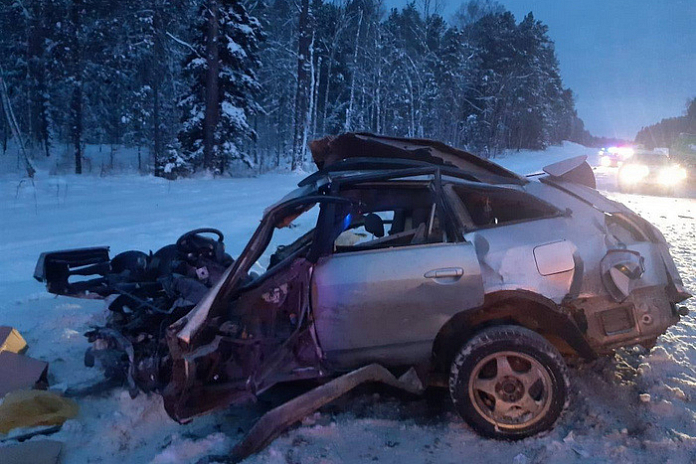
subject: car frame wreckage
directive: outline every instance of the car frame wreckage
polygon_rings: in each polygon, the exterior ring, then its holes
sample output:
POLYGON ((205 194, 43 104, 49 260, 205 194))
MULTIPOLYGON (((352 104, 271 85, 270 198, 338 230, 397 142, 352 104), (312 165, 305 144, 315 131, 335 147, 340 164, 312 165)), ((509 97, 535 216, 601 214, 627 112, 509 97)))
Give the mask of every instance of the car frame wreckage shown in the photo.
POLYGON ((551 428, 568 402, 569 380, 564 357, 592 358, 626 345, 650 346, 688 310, 676 305, 688 298, 664 237, 655 227, 623 205, 605 198, 597 191, 591 166, 581 156, 545 167, 543 173, 523 177, 475 155, 434 141, 350 133, 309 143, 318 170, 300 182, 298 188, 265 211, 257 230, 236 260, 225 253, 221 231, 197 228, 152 254, 129 250, 110 259, 108 247, 42 253, 34 275, 54 294, 83 298, 106 298, 110 315, 106 325, 87 332, 92 345, 84 360, 90 366, 98 361, 107 377, 126 381, 133 395, 140 391, 161 393, 167 413, 177 421, 253 399, 277 383, 301 379, 334 379, 268 413, 235 452, 241 457, 262 448, 281 429, 362 382, 379 381, 420 393, 427 385, 448 386, 456 411, 482 436, 516 440, 551 428), (311 229, 289 244, 270 250, 274 232, 286 227, 317 204, 318 216, 311 229), (271 254, 268 268, 259 274, 252 269, 267 248, 271 254))

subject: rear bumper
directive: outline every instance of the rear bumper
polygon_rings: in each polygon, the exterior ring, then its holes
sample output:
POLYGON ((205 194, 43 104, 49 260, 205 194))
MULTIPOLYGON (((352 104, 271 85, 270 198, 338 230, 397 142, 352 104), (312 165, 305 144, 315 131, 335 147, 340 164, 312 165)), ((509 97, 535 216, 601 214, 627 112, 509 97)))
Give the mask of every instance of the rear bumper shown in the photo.
POLYGON ((657 337, 665 333, 669 327, 679 322, 680 318, 678 306, 667 297, 667 289, 663 286, 653 286, 634 290, 626 300, 620 303, 613 302, 606 297, 598 297, 585 300, 581 305, 587 320, 587 328, 586 337, 591 347, 599 354, 606 354, 617 348, 626 346, 639 345, 651 346, 657 337))

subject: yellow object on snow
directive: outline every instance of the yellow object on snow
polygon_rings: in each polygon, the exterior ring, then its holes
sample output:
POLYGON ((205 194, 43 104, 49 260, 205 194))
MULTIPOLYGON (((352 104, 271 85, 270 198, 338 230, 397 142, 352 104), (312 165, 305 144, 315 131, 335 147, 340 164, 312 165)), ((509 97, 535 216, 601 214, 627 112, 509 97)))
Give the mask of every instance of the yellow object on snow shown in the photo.
POLYGON ((19 354, 23 353, 27 348, 27 343, 15 328, 4 326, 0 326, 0 352, 4 351, 8 351, 19 354))
POLYGON ((61 396, 52 392, 39 390, 21 390, 8 393, 0 406, 0 433, 6 434, 13 429, 21 427, 27 427, 61 425, 67 420, 75 417, 78 413, 78 405, 72 400, 61 396))

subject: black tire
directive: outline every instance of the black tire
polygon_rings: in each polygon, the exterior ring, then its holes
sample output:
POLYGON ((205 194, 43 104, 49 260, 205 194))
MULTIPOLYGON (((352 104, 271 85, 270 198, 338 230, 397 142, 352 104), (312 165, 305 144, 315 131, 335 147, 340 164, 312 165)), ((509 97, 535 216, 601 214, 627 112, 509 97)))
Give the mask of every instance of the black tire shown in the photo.
POLYGON ((567 405, 569 388, 569 378, 567 366, 557 349, 537 333, 522 327, 505 325, 484 329, 465 344, 460 350, 452 363, 449 381, 450 396, 458 413, 477 433, 490 438, 511 440, 522 439, 552 428, 567 405))

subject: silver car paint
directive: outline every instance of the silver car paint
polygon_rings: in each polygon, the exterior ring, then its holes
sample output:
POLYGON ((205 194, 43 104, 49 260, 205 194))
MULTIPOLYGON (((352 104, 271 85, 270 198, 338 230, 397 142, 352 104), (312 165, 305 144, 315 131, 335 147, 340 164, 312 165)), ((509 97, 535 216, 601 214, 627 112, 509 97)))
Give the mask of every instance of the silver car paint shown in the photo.
POLYGON ((312 300, 316 331, 320 344, 329 362, 355 364, 374 361, 375 350, 383 349, 391 365, 402 363, 406 349, 412 359, 427 361, 431 353, 432 341, 445 323, 455 314, 466 309, 478 307, 483 303, 484 291, 479 264, 472 244, 464 242, 420 245, 337 254, 320 259, 315 267, 312 280, 312 300))

